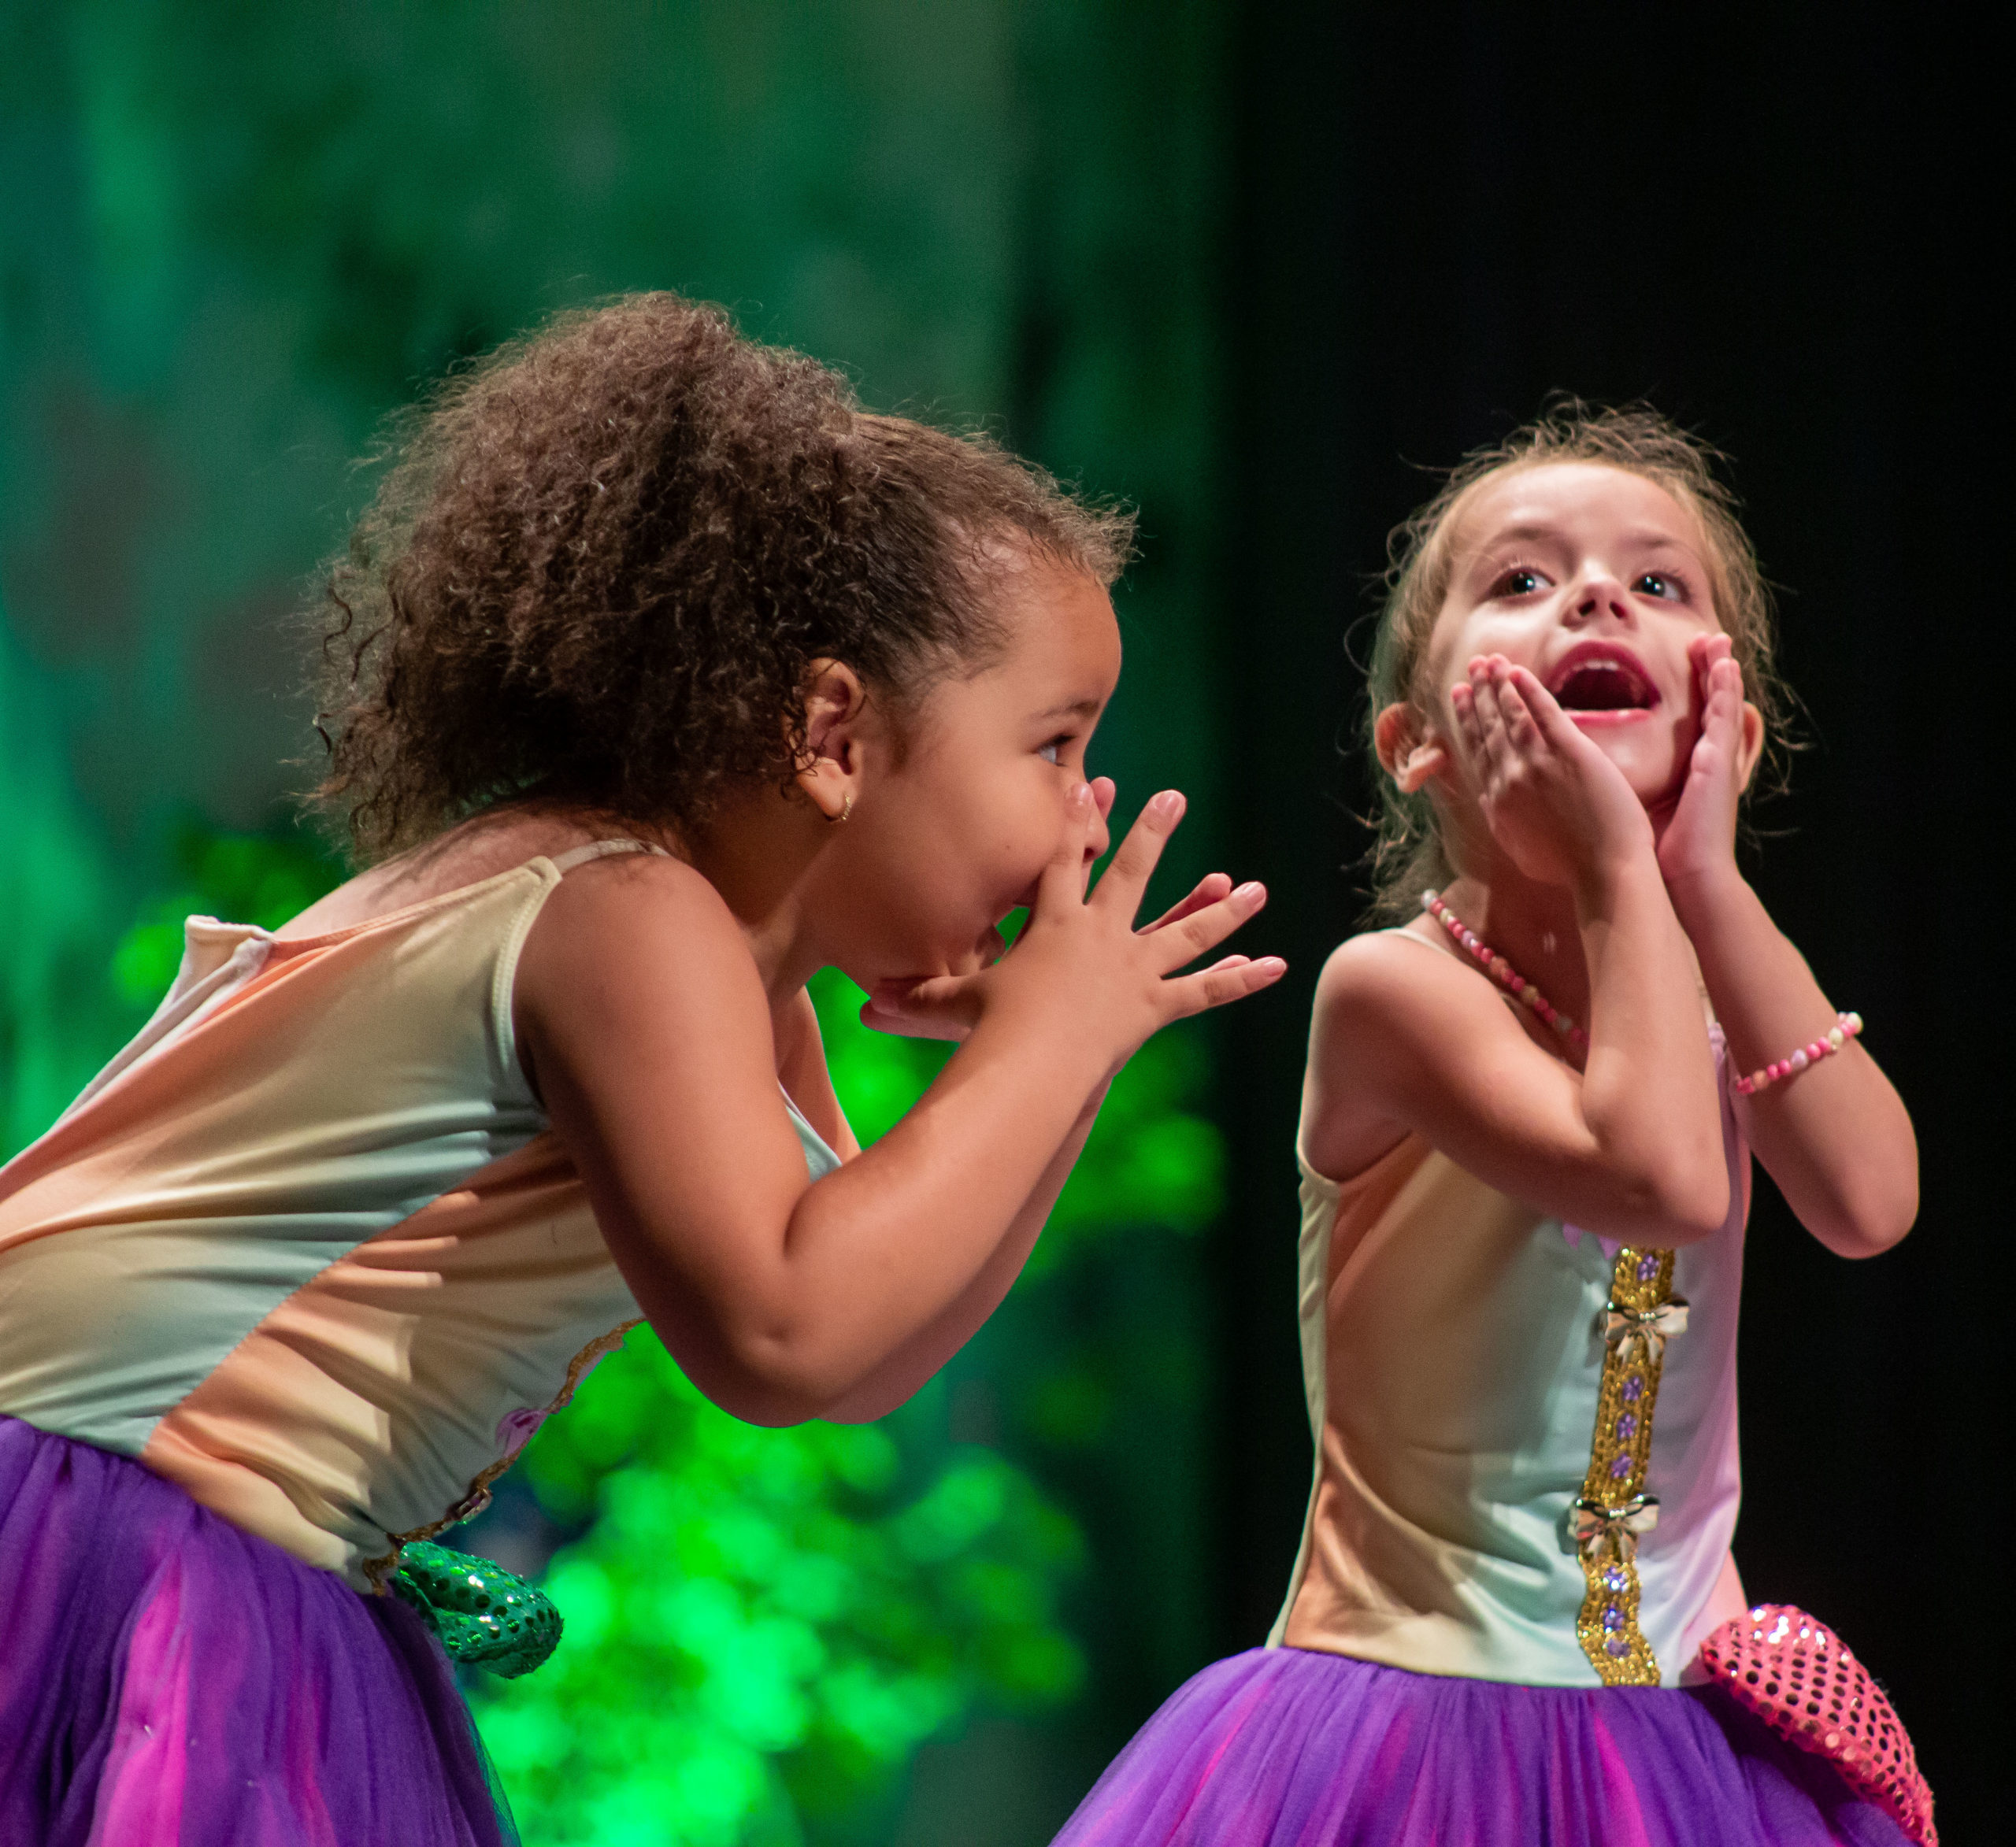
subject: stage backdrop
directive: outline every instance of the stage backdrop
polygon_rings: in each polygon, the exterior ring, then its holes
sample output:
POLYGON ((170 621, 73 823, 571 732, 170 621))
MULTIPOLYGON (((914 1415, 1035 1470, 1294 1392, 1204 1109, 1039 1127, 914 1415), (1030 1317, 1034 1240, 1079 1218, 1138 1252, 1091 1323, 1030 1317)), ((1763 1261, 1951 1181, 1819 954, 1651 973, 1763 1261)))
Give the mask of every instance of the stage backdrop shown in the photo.
MULTIPOLYGON (((1310 984, 1362 903, 1351 659, 1385 532, 1467 445, 1495 437, 1555 389, 1653 399, 1732 448, 1768 570, 1788 588, 1786 665, 1810 708, 1793 798, 1769 812, 1764 889, 1907 1091, 1927 1154, 1925 1220, 1904 1250, 1857 1268, 1817 1253, 1760 1188, 1744 1349, 1749 1501, 1736 1548, 1754 1593, 1808 1601, 1863 1650, 1918 1734, 1951 1841, 1990 1838, 2007 1617, 1992 1501, 2007 1395, 1994 1247, 2006 1215, 1993 855, 2003 842, 2003 339, 1968 311, 1998 217, 1962 159, 1957 125, 1992 117, 1959 35, 1887 13, 1755 9, 1722 35, 1695 8, 1232 6, 1228 0, 806 0, 794 5, 361 0, 317 9, 196 0, 0 2, 0 1146, 35 1134, 161 991, 190 910, 277 922, 343 869, 287 804, 316 768, 300 684, 314 571, 366 494, 379 420, 464 354, 611 291, 669 286, 728 303, 748 330, 847 365, 869 404, 988 425, 1062 473, 1141 508, 1143 553, 1121 596, 1127 675, 1094 753, 1128 812, 1165 783, 1194 798, 1163 891, 1211 863, 1269 880, 1275 902, 1244 946, 1286 950, 1290 980, 1222 1022, 1162 1040, 1126 1078, 1027 1283, 948 1375, 882 1427, 757 1432, 711 1412, 646 1338, 598 1370, 462 1542, 550 1578, 569 1623, 556 1660, 528 1681, 471 1687, 529 1843, 1037 1847, 1136 1723, 1194 1667, 1261 1638, 1290 1563, 1310 1466, 1294 1341, 1292 1118, 1310 984)), ((863 1034, 831 977, 819 990, 843 1097, 872 1134, 929 1078, 932 1053, 863 1034)))
MULTIPOLYGON (((325 845, 291 824, 285 796, 315 773, 295 613, 372 477, 353 468, 384 415, 461 356, 609 292, 667 286, 729 304, 747 330, 847 366, 868 404, 991 427, 1064 474, 1141 509, 1145 555, 1122 597, 1128 681, 1098 750, 1128 812, 1165 783, 1189 789, 1196 812, 1165 885, 1200 867, 1219 772, 1207 654, 1214 187, 1221 182, 1214 9, 1163 7, 1145 35, 1126 7, 988 0, 797 6, 373 4, 311 9, 101 0, 50 7, 7 2, 0 62, 0 1133, 10 1149, 37 1133, 158 995, 191 909, 275 922, 341 872, 325 845)), ((1204 1656, 1210 1605, 1201 1416, 1210 1390, 1199 1240, 1221 1203, 1221 1138, 1206 1116, 1209 1044, 1174 1035, 1129 1073, 1033 1271, 997 1325, 911 1408, 878 1428, 757 1432, 710 1411, 646 1337, 601 1368, 463 1543, 552 1576, 569 1628, 556 1661, 526 1682, 471 1688, 530 1841, 1033 1841, 1047 1838, 1137 1716, 1204 1656)), ((888 1124, 933 1068, 928 1053, 862 1033, 839 983, 821 991, 842 1094, 868 1134, 888 1124)))

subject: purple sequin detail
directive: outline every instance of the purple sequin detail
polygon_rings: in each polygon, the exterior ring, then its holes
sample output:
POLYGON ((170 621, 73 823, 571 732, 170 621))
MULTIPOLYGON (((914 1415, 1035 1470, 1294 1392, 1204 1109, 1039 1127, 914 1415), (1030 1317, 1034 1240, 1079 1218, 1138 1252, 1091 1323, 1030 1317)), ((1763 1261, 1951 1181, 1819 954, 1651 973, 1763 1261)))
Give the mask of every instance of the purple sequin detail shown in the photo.
POLYGON ((1641 1377, 1635 1375, 1627 1380, 1622 1388, 1621 1394, 1625 1401, 1635 1404, 1643 1396, 1644 1382, 1641 1377))
POLYGON ((1632 1464, 1632 1458, 1628 1454, 1619 1456, 1614 1459, 1608 1471, 1614 1479, 1621 1479, 1631 1472, 1632 1464))
POLYGON ((1648 1254, 1641 1257, 1636 1268, 1636 1277, 1641 1282, 1651 1280, 1656 1274, 1658 1268, 1658 1259, 1655 1256, 1648 1254))
POLYGON ((1634 1435, 1637 1427, 1638 1421, 1634 1412, 1627 1412, 1618 1416, 1614 1427, 1617 1438, 1621 1441, 1628 1442, 1634 1435))
POLYGON ((1614 1658, 1622 1658, 1629 1653, 1629 1645, 1627 1640, 1621 1636, 1612 1636, 1605 1644, 1606 1652, 1614 1658))
POLYGON ((1606 1630, 1621 1630, 1624 1626, 1625 1619, 1624 1613, 1619 1607, 1611 1604, 1603 1609, 1601 1618, 1602 1625, 1606 1630))

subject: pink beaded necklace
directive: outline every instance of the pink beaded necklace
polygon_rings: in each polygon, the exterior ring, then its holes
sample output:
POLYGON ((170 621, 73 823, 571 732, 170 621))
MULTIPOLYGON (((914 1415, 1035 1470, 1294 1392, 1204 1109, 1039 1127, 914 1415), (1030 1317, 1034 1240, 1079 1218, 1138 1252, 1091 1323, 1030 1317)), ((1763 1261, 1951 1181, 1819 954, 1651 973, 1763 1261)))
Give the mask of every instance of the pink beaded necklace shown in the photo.
POLYGON ((1569 1016, 1552 1006, 1536 986, 1519 975, 1505 957, 1484 944, 1442 900, 1436 892, 1424 892, 1421 901, 1424 909, 1440 924, 1456 942, 1479 961, 1496 983, 1580 1052, 1586 1053, 1589 1044, 1587 1033, 1569 1016))

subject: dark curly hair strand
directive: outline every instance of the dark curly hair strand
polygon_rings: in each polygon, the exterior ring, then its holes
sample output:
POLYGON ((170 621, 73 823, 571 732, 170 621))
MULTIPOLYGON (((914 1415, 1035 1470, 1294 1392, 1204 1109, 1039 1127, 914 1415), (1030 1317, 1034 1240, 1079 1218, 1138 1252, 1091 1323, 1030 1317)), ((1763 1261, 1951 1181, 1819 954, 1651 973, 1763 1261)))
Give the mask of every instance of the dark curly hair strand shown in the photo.
POLYGON ((987 594, 1005 542, 1113 582, 1131 554, 1132 518, 1084 501, 988 439, 861 411, 844 376, 803 355, 743 339, 722 310, 658 292, 566 314, 453 376, 394 425, 380 490, 329 572, 322 605, 318 723, 330 761, 309 801, 343 819, 360 861, 398 852, 496 802, 538 796, 687 830, 703 827, 728 790, 789 776, 802 760, 806 672, 820 656, 850 664, 878 696, 904 707, 947 672, 985 666, 1004 639, 987 594))

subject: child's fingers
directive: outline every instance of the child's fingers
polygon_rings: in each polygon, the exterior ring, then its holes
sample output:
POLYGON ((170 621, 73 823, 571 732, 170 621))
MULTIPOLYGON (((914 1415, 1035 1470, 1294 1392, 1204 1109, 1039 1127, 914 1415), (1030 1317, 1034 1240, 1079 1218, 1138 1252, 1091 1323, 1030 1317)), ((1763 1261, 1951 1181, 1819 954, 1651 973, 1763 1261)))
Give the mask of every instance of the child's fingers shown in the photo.
POLYGON ((862 1023, 872 1029, 900 1036, 963 1040, 979 1017, 980 999, 971 976, 941 976, 917 981, 877 982, 859 1012, 862 1023))
POLYGON ((1480 724, 1476 709, 1473 690, 1467 679, 1456 683, 1450 690, 1450 705, 1455 717, 1459 744, 1465 757, 1474 761, 1481 757, 1483 745, 1480 724))
POLYGON ((1507 675, 1509 700, 1516 701, 1521 720, 1531 728, 1532 741, 1544 741, 1558 748, 1567 748, 1580 735, 1553 696, 1528 668, 1514 666, 1507 675))
POLYGON ((1090 899, 1090 904, 1106 909, 1122 908, 1130 924, 1140 904, 1147 883, 1169 838, 1182 818, 1187 802, 1179 791, 1165 790, 1147 802, 1113 857, 1090 899))
POLYGON ((1230 876, 1220 872, 1206 875, 1188 895, 1151 924, 1140 927, 1141 935, 1156 931, 1195 913, 1224 898, 1233 887, 1230 876))
POLYGON ((1039 880, 1034 912, 1083 904, 1085 849, 1097 810, 1094 790, 1080 781, 1067 793, 1065 817, 1057 847, 1039 880))
POLYGON ((1689 645, 1688 653, 1698 684, 1705 697, 1713 672, 1718 662, 1732 657, 1732 642, 1729 636, 1718 633, 1696 636, 1689 645))
POLYGON ((1146 935, 1146 942, 1152 946, 1157 972, 1166 975, 1187 964, 1224 940, 1265 906, 1267 894, 1259 882, 1249 882, 1195 912, 1146 935))
POLYGON ((1522 756, 1531 756, 1543 740, 1543 733, 1533 713, 1529 708, 1518 676, 1520 670, 1507 668, 1493 676, 1498 710, 1508 746, 1522 756))
POLYGON ((1273 985, 1286 972, 1286 961, 1279 957, 1266 957, 1251 961, 1233 957, 1204 971, 1164 983, 1165 996, 1175 1004, 1171 1019, 1184 1017, 1232 1002, 1273 985))
POLYGON ((1488 663, 1479 671, 1478 664, 1473 662, 1472 697, 1480 735, 1480 752, 1487 764, 1495 768, 1502 764, 1510 753, 1511 746, 1501 698, 1501 690, 1488 663))

